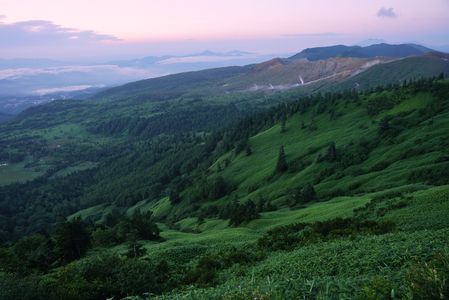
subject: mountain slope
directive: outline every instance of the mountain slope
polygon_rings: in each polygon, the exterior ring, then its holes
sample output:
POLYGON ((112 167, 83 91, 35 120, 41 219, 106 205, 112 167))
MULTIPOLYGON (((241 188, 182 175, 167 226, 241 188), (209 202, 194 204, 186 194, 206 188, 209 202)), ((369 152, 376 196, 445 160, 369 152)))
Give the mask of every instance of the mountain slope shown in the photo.
POLYGON ((363 81, 368 88, 393 82, 398 82, 413 78, 435 76, 442 72, 447 72, 446 54, 431 53, 429 48, 411 44, 397 45, 379 44, 366 47, 358 47, 338 46, 307 49, 297 55, 287 59, 277 58, 258 64, 239 67, 220 68, 193 72, 183 73, 131 83, 108 91, 97 96, 101 99, 113 99, 117 100, 121 98, 132 99, 164 99, 168 97, 178 97, 182 95, 221 95, 231 93, 245 93, 259 91, 268 93, 296 88, 303 89, 305 94, 318 90, 324 91, 331 86, 340 85, 344 88, 353 88, 352 84, 356 84, 353 78, 373 68, 375 69, 363 77, 363 81), (388 77, 376 76, 376 72, 383 73, 388 73, 388 77), (403 60, 402 63, 387 65, 396 60, 403 60), (374 79, 369 77, 379 77, 374 79))
POLYGON ((358 88, 362 90, 372 88, 390 83, 400 83, 406 80, 410 80, 435 76, 442 73, 447 74, 449 73, 449 54, 445 54, 436 52, 432 52, 422 56, 411 57, 395 61, 385 64, 376 65, 359 74, 340 83, 336 88, 339 89, 345 89, 358 88))

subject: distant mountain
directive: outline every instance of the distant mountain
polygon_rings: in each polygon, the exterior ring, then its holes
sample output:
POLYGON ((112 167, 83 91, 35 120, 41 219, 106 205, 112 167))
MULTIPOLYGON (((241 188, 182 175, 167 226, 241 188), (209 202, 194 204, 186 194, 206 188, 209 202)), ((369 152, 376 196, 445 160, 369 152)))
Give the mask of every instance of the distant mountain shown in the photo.
POLYGON ((364 47, 369 46, 374 44, 378 44, 387 43, 385 40, 377 38, 371 38, 369 39, 368 39, 361 41, 357 43, 356 44, 356 45, 364 47))
POLYGON ((180 56, 149 56, 137 59, 90 64, 81 64, 41 59, 20 59, 0 60, 0 97, 31 97, 83 87, 87 88, 94 87, 111 87, 139 80, 192 71, 231 66, 242 66, 254 63, 258 63, 268 59, 272 56, 254 54, 237 50, 221 53, 207 50, 202 52, 180 56))
POLYGON ((98 98, 113 100, 139 98, 137 99, 159 100, 169 97, 180 96, 184 94, 209 95, 219 95, 238 92, 272 92, 297 88, 302 89, 304 93, 320 91, 359 88, 372 88, 380 85, 407 80, 435 76, 441 73, 449 73, 449 62, 448 55, 435 52, 428 52, 427 48, 416 45, 374 45, 366 48, 359 47, 337 46, 327 48, 327 55, 335 55, 326 59, 313 60, 289 58, 285 59, 277 58, 261 63, 238 67, 219 68, 193 72, 182 73, 135 82, 107 90, 99 94, 98 98), (350 49, 356 54, 356 50, 371 56, 367 57, 346 57, 339 54, 350 49), (387 54, 388 50, 390 57, 374 55, 381 52, 387 54), (418 56, 410 56, 406 54, 427 52, 418 56), (392 57, 400 54, 406 55, 406 57, 392 57))
POLYGON ((308 48, 289 58, 292 59, 306 59, 311 61, 327 59, 333 57, 345 57, 364 58, 381 57, 398 58, 421 55, 430 52, 434 51, 434 50, 415 44, 408 44, 392 45, 384 43, 376 44, 364 47, 358 46, 349 46, 339 45, 327 47, 308 48))

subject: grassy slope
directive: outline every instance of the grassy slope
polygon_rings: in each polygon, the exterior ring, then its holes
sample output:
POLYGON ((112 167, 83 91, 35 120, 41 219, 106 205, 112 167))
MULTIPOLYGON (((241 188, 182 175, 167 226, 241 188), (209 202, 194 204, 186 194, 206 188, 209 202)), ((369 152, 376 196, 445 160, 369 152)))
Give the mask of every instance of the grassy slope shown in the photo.
MULTIPOLYGON (((286 121, 286 133, 280 133, 280 126, 275 126, 249 139, 253 154, 247 156, 243 153, 236 156, 232 153, 225 154, 219 161, 222 166, 225 159, 230 159, 230 164, 222 171, 218 173, 226 179, 238 185, 237 189, 229 198, 238 195, 244 199, 262 197, 283 202, 282 198, 290 188, 300 186, 312 180, 322 169, 327 167, 328 163, 315 163, 318 153, 324 153, 328 145, 332 141, 336 142, 337 148, 341 149, 352 142, 356 143, 362 138, 370 139, 376 137, 378 128, 377 122, 385 115, 418 109, 427 105, 431 99, 430 94, 419 94, 408 99, 389 111, 370 119, 367 118, 365 109, 354 104, 339 103, 336 110, 345 114, 336 120, 331 121, 328 114, 323 114, 313 117, 318 130, 301 129, 301 123, 310 124, 313 112, 311 111, 303 115, 295 115, 286 121), (285 174, 273 180, 266 180, 272 176, 276 163, 280 145, 284 145, 288 161, 300 158, 311 163, 301 172, 285 174), (248 189, 253 190, 256 186, 256 191, 248 193, 248 189)), ((410 169, 431 164, 443 152, 437 151, 408 159, 399 159, 401 154, 415 144, 416 140, 440 140, 447 135, 445 128, 449 127, 449 119, 446 114, 434 119, 433 125, 423 124, 418 131, 406 131, 396 138, 401 143, 393 144, 385 143, 376 148, 367 160, 362 165, 350 167, 343 171, 342 177, 330 176, 315 186, 319 194, 339 188, 352 193, 368 191, 375 191, 390 188, 393 181, 397 185, 406 184, 406 175, 410 169), (392 163, 383 170, 372 172, 367 171, 380 161, 388 161, 392 163), (360 183, 361 186, 356 189, 350 187, 360 183)), ((210 168, 215 172, 216 164, 210 168)))
MULTIPOLYGON (((372 219, 393 221, 398 225, 397 233, 380 236, 333 241, 302 247, 290 252, 275 253, 246 271, 242 278, 232 271, 225 271, 223 284, 215 288, 180 291, 167 298, 237 298, 254 297, 279 298, 317 295, 327 298, 338 292, 344 298, 360 292, 360 286, 368 284, 381 276, 399 281, 407 275, 405 262, 428 258, 439 252, 448 253, 448 239, 449 186, 432 187, 422 184, 409 184, 406 177, 412 169, 432 165, 438 157, 445 154, 444 149, 430 150, 430 144, 426 144, 430 152, 407 158, 399 158, 406 150, 421 145, 423 141, 439 143, 447 134, 449 116, 444 113, 435 117, 433 123, 418 124, 418 130, 403 131, 396 139, 396 143, 383 143, 371 153, 369 159, 356 168, 366 170, 357 176, 349 174, 338 179, 332 176, 315 186, 319 194, 338 186, 347 189, 356 195, 349 197, 339 197, 327 202, 314 203, 304 208, 290 210, 285 208, 274 212, 263 213, 261 217, 239 228, 228 228, 225 221, 207 220, 199 225, 194 217, 178 222, 183 231, 196 230, 201 233, 182 233, 171 230, 162 232, 167 242, 146 246, 152 255, 158 255, 159 251, 169 256, 181 253, 185 250, 202 253, 208 249, 231 243, 244 244, 253 242, 265 231, 277 226, 300 222, 310 222, 354 215, 354 208, 358 215, 372 219), (378 161, 390 161, 389 165, 381 171, 369 171, 378 161), (349 187, 356 182, 362 183, 354 192, 349 187)), ((285 145, 288 161, 298 157, 314 161, 318 152, 322 152, 330 141, 337 141, 337 148, 361 137, 371 138, 377 133, 377 124, 367 120, 364 108, 342 102, 338 104, 338 110, 346 113, 335 121, 330 122, 327 115, 315 116, 316 132, 301 128, 301 122, 309 123, 312 117, 310 112, 303 115, 295 115, 287 120, 287 131, 280 134, 280 126, 275 126, 249 139, 253 152, 250 156, 227 153, 219 161, 229 158, 232 163, 219 174, 238 185, 232 196, 213 202, 217 204, 225 203, 236 195, 243 199, 255 198, 274 199, 276 204, 283 204, 286 190, 309 180, 320 170, 320 166, 314 162, 304 170, 295 174, 285 174, 274 180, 265 180, 272 175, 280 145, 285 145), (256 185, 255 191, 248 193, 248 187, 256 185)), ((390 110, 372 118, 377 121, 387 114, 410 113, 428 105, 432 100, 430 94, 418 94, 402 102, 390 110)), ((408 287, 397 287, 396 293, 406 293, 408 287)), ((213 173, 217 173, 215 164, 211 169, 213 173)))
MULTIPOLYGON (((216 287, 203 289, 193 288, 178 291, 160 298, 175 299, 245 299, 249 298, 268 299, 277 299, 309 297, 333 298, 337 295, 344 298, 352 298, 362 291, 361 287, 378 281, 387 280, 398 283, 397 286, 376 287, 394 289, 396 294, 405 296, 409 287, 399 284, 408 274, 408 263, 429 259, 439 253, 449 253, 449 222, 446 216, 449 211, 449 185, 403 194, 407 207, 391 209, 379 219, 396 221, 398 226, 396 233, 378 236, 366 236, 325 242, 299 247, 292 251, 282 251, 274 252, 260 262, 247 268, 226 270, 221 274, 222 284, 216 287)), ((324 203, 314 204, 307 208, 293 211, 264 214, 261 219, 251 222, 245 227, 222 230, 208 229, 201 234, 183 233, 167 230, 161 235, 168 240, 160 244, 150 243, 146 245, 151 257, 166 257, 168 261, 186 262, 211 249, 220 249, 231 245, 240 246, 253 242, 259 237, 260 233, 271 228, 274 216, 277 224, 287 224, 293 221, 313 221, 342 216, 351 216, 354 208, 367 202, 368 197, 351 202, 344 198, 324 203)), ((124 247, 117 247, 116 251, 124 251, 124 247)), ((382 201, 379 206, 386 205, 382 201)), ((392 200, 387 197, 386 202, 392 200)))

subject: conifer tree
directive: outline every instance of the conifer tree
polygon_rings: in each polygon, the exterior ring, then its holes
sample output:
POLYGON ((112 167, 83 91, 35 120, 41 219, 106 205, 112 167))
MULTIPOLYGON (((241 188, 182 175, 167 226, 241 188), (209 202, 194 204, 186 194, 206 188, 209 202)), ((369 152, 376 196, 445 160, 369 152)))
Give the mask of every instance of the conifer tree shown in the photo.
POLYGON ((285 151, 283 146, 281 146, 279 151, 278 162, 277 160, 276 171, 279 172, 284 172, 288 170, 288 165, 286 159, 285 151))
POLYGON ((317 195, 315 190, 313 186, 309 183, 306 185, 305 185, 301 192, 301 197, 302 202, 308 202, 313 201, 317 199, 317 195))

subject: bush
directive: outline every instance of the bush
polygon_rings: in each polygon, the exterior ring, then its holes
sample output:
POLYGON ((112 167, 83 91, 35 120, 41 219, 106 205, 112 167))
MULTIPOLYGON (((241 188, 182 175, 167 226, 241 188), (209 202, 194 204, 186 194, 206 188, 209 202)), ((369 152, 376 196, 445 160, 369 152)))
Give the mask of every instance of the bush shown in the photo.
POLYGON ((117 233, 115 228, 102 228, 100 227, 93 231, 91 235, 92 237, 92 241, 94 246, 106 247, 118 244, 120 241, 117 237, 117 233))
POLYGON ((151 211, 145 213, 141 213, 140 210, 135 210, 131 217, 125 217, 118 225, 117 234, 118 238, 122 241, 127 240, 130 235, 138 239, 151 240, 156 240, 160 239, 160 231, 157 225, 153 220, 151 211))
POLYGON ((373 279, 363 287, 357 298, 361 300, 367 300, 388 299, 395 299, 395 291, 393 283, 389 280, 383 277, 377 276, 373 279))
POLYGON ((410 268, 409 273, 410 287, 413 295, 413 299, 447 299, 449 296, 449 255, 447 254, 438 254, 429 262, 419 262, 410 268))
POLYGON ((379 95, 379 96, 374 97, 368 101, 367 106, 367 111, 370 116, 374 116, 379 114, 380 112, 391 109, 395 106, 395 102, 390 98, 383 95, 379 95))
POLYGON ((262 236, 258 241, 258 245, 263 248, 274 250, 290 250, 301 244, 312 243, 321 240, 328 240, 343 237, 367 234, 374 234, 376 235, 388 233, 394 230, 395 224, 391 222, 382 222, 354 219, 344 219, 338 218, 336 219, 320 222, 315 222, 310 224, 304 223, 300 223, 279 227, 269 231, 262 236))

